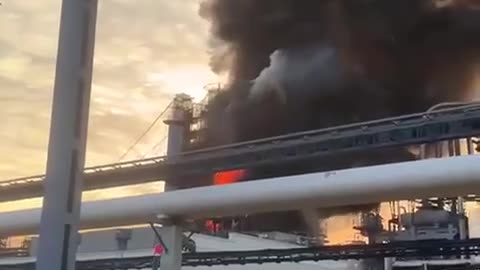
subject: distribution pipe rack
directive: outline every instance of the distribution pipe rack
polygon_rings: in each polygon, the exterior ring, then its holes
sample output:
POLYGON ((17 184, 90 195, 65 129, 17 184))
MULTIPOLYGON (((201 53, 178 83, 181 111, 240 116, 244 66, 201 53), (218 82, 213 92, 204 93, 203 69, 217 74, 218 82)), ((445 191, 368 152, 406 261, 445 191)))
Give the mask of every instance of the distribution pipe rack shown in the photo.
MULTIPOLYGON (((227 185, 202 187, 154 194, 89 202, 83 202, 82 207, 80 225, 82 229, 105 228, 157 222, 160 217, 177 217, 186 220, 201 218, 223 217, 280 211, 362 205, 387 201, 406 200, 420 198, 469 196, 480 190, 480 154, 436 159, 430 159, 324 172, 270 178, 227 185)), ((0 213, 0 232, 3 236, 28 235, 37 233, 41 214, 41 208, 0 213)))
MULTIPOLYGON (((374 149, 388 147, 414 145, 476 136, 480 135, 480 106, 469 105, 458 108, 440 110, 342 126, 298 133, 189 152, 167 158, 165 156, 121 163, 92 167, 85 169, 84 190, 90 190, 143 183, 161 180, 169 176, 191 175, 197 173, 210 173, 223 170, 258 167, 264 165, 303 160, 314 159, 325 155, 347 151, 374 149)), ((45 176, 39 175, 0 182, 0 202, 23 199, 42 196, 43 192, 42 182, 45 176)))

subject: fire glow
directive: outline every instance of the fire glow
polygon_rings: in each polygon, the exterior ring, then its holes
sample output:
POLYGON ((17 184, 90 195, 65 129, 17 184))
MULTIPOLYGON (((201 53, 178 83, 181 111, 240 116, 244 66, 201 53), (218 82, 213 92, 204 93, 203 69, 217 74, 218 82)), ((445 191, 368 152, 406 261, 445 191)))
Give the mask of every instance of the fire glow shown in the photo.
POLYGON ((214 185, 221 185, 232 184, 237 182, 243 179, 246 175, 246 170, 240 169, 236 170, 234 170, 218 172, 214 174, 214 185))

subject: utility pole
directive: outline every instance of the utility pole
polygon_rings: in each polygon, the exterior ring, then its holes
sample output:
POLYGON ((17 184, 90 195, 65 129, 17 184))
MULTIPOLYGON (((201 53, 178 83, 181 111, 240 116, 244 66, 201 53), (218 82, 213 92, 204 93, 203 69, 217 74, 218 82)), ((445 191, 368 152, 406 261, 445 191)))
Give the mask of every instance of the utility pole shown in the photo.
POLYGON ((78 226, 80 214, 82 185, 85 159, 87 130, 91 87, 93 58, 97 10, 97 0, 63 0, 62 4, 55 81, 53 100, 46 175, 44 186, 45 191, 40 228, 40 234, 36 270, 74 270, 76 250, 79 242, 78 233, 78 226))

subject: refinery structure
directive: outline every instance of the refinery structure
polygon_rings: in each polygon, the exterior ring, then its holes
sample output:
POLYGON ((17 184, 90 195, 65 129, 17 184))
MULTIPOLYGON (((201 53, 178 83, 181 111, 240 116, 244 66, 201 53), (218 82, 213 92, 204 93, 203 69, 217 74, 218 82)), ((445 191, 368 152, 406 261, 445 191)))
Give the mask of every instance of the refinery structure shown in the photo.
POLYGON ((44 208, 0 213, 0 269, 72 270, 77 269, 150 269, 175 270, 193 267, 223 269, 480 269, 480 240, 471 236, 468 206, 477 203, 480 184, 480 102, 475 100, 475 85, 469 75, 475 76, 480 58, 480 10, 476 1, 384 1, 387 5, 371 1, 350 2, 339 0, 320 2, 267 1, 238 5, 226 0, 204 0, 201 14, 212 23, 212 34, 226 44, 230 51, 229 84, 206 85, 207 95, 201 103, 184 94, 177 95, 168 106, 168 116, 163 123, 168 126, 167 155, 83 169, 95 30, 97 1, 64 0, 48 162, 46 174, 0 182, 0 201, 4 202, 44 196, 44 208), (82 191, 154 182, 166 181, 165 193, 81 203, 82 191), (339 215, 356 216, 350 228, 359 236, 348 243, 331 245, 326 220, 339 215), (249 22, 237 17, 237 13, 250 17, 249 22))
MULTIPOLYGON (((204 218, 195 218, 184 224, 183 250, 185 267, 197 267, 229 264, 236 265, 247 264, 247 269, 289 269, 299 264, 306 269, 365 269, 366 265, 372 269, 383 269, 386 262, 398 269, 435 269, 440 266, 459 267, 478 264, 475 258, 480 240, 470 239, 465 204, 478 201, 468 182, 462 183, 461 196, 450 196, 446 191, 435 191, 434 186, 418 192, 409 189, 408 195, 418 195, 421 200, 395 194, 423 177, 408 172, 402 182, 397 175, 391 180, 380 171, 391 170, 386 162, 371 168, 379 173, 378 178, 387 183, 395 181, 391 186, 392 190, 370 200, 352 198, 342 203, 335 201, 320 208, 280 211, 283 207, 272 206, 272 213, 256 213, 250 209, 245 210, 251 215, 241 215, 233 210, 218 210, 219 216, 206 214, 204 218), (322 220, 339 213, 357 215, 357 222, 351 226, 361 237, 352 243, 335 246, 328 246, 328 232, 322 225, 322 220), (382 218, 379 203, 388 200, 389 215, 382 218), (446 197, 433 197, 443 193, 446 197), (361 206, 355 206, 356 199, 361 206), (278 265, 270 262, 283 262, 278 265)), ((263 166, 284 167, 299 161, 304 163, 317 162, 344 152, 349 155, 377 149, 415 147, 417 159, 432 163, 419 164, 417 172, 432 165, 433 175, 446 175, 448 180, 459 178, 448 163, 437 163, 436 158, 457 157, 467 164, 477 161, 478 141, 475 135, 480 131, 480 107, 476 104, 446 104, 422 113, 305 132, 218 147, 201 148, 209 121, 204 117, 210 103, 194 103, 188 95, 180 94, 172 102, 169 116, 165 122, 169 127, 169 156, 134 161, 86 169, 85 186, 87 190, 148 182, 166 178, 171 190, 188 190, 193 187, 210 187, 211 190, 197 191, 212 195, 226 192, 216 189, 240 182, 256 182, 255 171, 263 166), (119 182, 118 175, 123 175, 119 182)), ((87 231, 80 236, 78 255, 80 269, 150 269, 155 266, 152 248, 158 243, 162 233, 161 218, 152 218, 156 211, 165 214, 162 194, 87 203, 83 203, 81 225, 83 229, 106 228, 115 226, 146 225, 157 220, 153 226, 87 231)), ((38 237, 29 237, 19 244, 11 245, 7 236, 3 241, 3 262, 11 269, 24 269, 33 263, 32 256, 37 256, 38 237)), ((2 235, 28 235, 38 233, 39 209, 0 214, 2 235)), ((41 196, 42 175, 5 182, 1 189, 3 200, 41 196)), ((294 173, 285 178, 306 174, 316 175, 314 181, 321 181, 322 176, 314 174, 321 170, 311 166, 309 170, 294 173)), ((262 178, 285 176, 284 169, 274 169, 272 174, 262 178)), ((187 210, 190 200, 184 200, 186 215, 195 216, 197 209, 187 210)), ((209 86, 211 97, 223 89, 221 85, 209 86)), ((272 181, 289 181, 301 185, 301 179, 280 179, 272 181)), ((246 190, 246 196, 256 196, 256 190, 246 190)), ((332 191, 337 197, 346 196, 339 191, 332 191)), ((360 175, 358 181, 364 183, 369 181, 360 175)), ((408 168, 408 162, 395 164, 408 168)), ((192 192, 192 201, 198 201, 192 192)), ((271 203, 259 201, 259 205, 271 203)), ((239 199, 232 195, 231 200, 239 199)))

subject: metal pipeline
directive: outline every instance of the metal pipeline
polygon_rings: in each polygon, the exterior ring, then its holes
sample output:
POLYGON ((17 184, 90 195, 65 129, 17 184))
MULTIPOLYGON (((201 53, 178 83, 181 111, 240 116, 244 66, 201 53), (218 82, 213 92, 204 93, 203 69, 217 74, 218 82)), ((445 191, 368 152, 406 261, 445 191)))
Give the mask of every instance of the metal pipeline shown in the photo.
MULTIPOLYGON (((140 224, 156 220, 159 215, 187 218, 226 216, 310 208, 322 208, 373 203, 388 201, 414 199, 423 199, 431 197, 450 197, 474 194, 480 189, 480 155, 465 156, 425 160, 334 171, 274 178, 221 186, 213 186, 168 192, 159 194, 83 203, 81 217, 81 228, 85 229, 140 224)), ((40 216, 40 208, 0 214, 0 235, 5 236, 33 234, 37 232, 40 216)))

